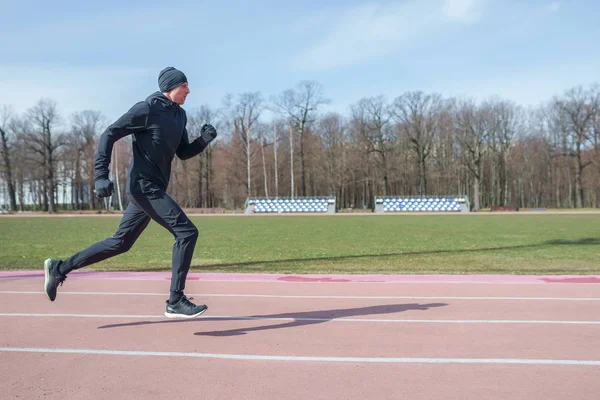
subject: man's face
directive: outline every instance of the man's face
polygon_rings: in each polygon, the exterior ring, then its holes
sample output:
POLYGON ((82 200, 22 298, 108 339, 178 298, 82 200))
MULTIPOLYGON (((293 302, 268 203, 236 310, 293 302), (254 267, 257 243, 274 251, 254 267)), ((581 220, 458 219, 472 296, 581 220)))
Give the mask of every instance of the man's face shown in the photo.
POLYGON ((170 92, 170 96, 172 101, 180 105, 184 104, 186 100, 187 95, 191 92, 188 86, 188 82, 183 84, 177 87, 170 92))

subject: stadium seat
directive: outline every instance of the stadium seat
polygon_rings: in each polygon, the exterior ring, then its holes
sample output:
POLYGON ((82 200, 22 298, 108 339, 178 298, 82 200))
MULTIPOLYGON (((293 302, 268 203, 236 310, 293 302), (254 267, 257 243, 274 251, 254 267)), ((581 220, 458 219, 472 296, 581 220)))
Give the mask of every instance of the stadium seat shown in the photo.
POLYGON ((406 198, 399 197, 385 197, 383 200, 383 212, 405 212, 418 211, 441 212, 448 212, 461 211, 462 207, 461 204, 465 202, 465 198, 457 197, 448 198, 432 197, 406 198))
POLYGON ((252 208, 252 213, 328 213, 330 203, 336 204, 334 199, 320 198, 302 198, 300 199, 249 199, 248 203, 252 208))

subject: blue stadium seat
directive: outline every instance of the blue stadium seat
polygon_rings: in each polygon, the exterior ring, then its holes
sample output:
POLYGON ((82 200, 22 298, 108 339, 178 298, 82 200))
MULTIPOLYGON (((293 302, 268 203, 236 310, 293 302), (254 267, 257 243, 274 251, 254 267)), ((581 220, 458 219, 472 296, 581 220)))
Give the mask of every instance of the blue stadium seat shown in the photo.
POLYGON ((431 211, 440 212, 457 211, 461 211, 461 204, 465 200, 462 198, 451 198, 429 197, 413 198, 391 197, 387 197, 383 199, 383 210, 384 212, 431 211))
POLYGON ((256 213, 313 213, 326 213, 328 210, 329 201, 334 199, 305 198, 307 199, 251 199, 249 204, 253 205, 253 212, 256 213))

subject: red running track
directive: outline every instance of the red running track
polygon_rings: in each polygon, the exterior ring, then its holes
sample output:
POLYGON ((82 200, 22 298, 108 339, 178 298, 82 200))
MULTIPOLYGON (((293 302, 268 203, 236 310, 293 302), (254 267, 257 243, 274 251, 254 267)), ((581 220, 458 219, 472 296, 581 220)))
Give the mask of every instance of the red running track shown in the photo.
POLYGON ((0 273, 0 391, 2 398, 91 399, 189 398, 236 399, 600 399, 600 277, 427 276, 309 276, 191 274, 186 291, 210 307, 202 319, 170 321, 162 316, 169 284, 168 274, 82 273, 70 275, 52 304, 42 293, 43 274, 36 272, 0 273))

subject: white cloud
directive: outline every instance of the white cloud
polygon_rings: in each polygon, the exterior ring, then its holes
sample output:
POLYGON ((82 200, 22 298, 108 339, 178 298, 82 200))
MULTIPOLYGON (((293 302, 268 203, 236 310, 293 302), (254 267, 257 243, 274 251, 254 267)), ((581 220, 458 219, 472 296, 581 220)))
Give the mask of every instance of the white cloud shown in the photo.
POLYGON ((549 12, 557 12, 560 8, 562 4, 562 1, 555 1, 547 5, 547 7, 546 7, 549 12))
POLYGON ((297 67, 313 70, 324 70, 342 66, 350 65, 380 57, 398 50, 404 45, 422 39, 439 31, 450 24, 473 22, 480 17, 481 0, 412 0, 390 4, 376 4, 372 3, 360 5, 337 14, 329 24, 331 28, 325 32, 318 42, 297 56, 292 63, 297 67))
POLYGON ((477 20, 480 16, 480 11, 479 6, 482 4, 477 0, 444 0, 442 8, 444 15, 450 18, 462 21, 468 21, 468 22, 477 20))

